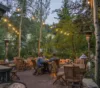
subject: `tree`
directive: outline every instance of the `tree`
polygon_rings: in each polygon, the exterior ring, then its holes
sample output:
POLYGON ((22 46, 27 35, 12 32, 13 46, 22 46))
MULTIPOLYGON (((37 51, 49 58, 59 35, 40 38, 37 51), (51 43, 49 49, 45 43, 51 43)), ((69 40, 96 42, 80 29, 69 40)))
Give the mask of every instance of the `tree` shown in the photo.
POLYGON ((95 31, 96 45, 96 52, 95 50, 96 55, 95 60, 96 58, 96 65, 95 63, 96 66, 95 71, 95 75, 96 81, 99 87, 100 87, 100 77, 99 79, 100 72, 99 68, 100 66, 100 62, 99 64, 100 60, 100 53, 99 55, 100 51, 100 32, 99 27, 100 29, 99 25, 100 26, 98 22, 98 12, 97 14, 98 10, 98 6, 97 8, 98 4, 97 6, 97 0, 93 0, 93 8, 94 22, 95 31))
POLYGON ((64 0, 63 3, 62 8, 58 10, 56 10, 58 15, 58 19, 60 20, 58 24, 56 24, 56 29, 58 29, 58 31, 56 33, 55 42, 55 46, 59 54, 62 56, 74 58, 78 58, 76 57, 78 56, 82 53, 86 51, 87 47, 86 46, 87 42, 86 44, 85 36, 80 33, 80 27, 79 29, 75 22, 77 16, 73 13, 72 13, 71 9, 72 10, 71 6, 71 2, 68 0, 64 0), (84 46, 83 43, 80 42, 84 42, 84 46), (85 45, 85 49, 84 47, 85 45))

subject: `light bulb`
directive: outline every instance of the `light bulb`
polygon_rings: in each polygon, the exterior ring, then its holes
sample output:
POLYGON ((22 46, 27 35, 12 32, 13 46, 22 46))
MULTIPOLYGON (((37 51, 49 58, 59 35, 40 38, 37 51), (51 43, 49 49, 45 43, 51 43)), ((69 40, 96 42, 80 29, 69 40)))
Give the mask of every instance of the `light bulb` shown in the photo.
POLYGON ((15 31, 15 28, 12 29, 15 31))
POLYGON ((13 25, 9 24, 7 25, 10 27, 13 25))

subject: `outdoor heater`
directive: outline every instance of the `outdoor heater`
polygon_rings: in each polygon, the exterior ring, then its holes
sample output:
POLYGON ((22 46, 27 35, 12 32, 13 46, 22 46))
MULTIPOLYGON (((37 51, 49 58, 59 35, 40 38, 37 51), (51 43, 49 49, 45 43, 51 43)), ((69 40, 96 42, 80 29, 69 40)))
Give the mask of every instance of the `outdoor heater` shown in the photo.
POLYGON ((88 57, 90 60, 90 40, 92 33, 92 31, 86 31, 85 34, 86 34, 86 38, 88 45, 88 57))

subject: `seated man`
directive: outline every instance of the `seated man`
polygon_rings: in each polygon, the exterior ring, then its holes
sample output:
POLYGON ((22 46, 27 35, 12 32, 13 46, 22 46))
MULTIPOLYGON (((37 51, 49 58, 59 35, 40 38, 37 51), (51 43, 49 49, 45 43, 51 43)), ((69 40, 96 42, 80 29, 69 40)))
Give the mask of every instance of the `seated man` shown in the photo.
POLYGON ((43 65, 44 59, 42 54, 40 52, 38 59, 37 57, 37 61, 36 65, 37 63, 37 68, 35 70, 34 75, 37 74, 39 73, 37 72, 41 70, 42 74, 43 72, 43 65))
POLYGON ((56 54, 53 54, 52 58, 48 60, 50 61, 49 62, 55 61, 55 64, 56 62, 58 69, 59 67, 59 60, 56 56, 56 54))
POLYGON ((50 63, 52 61, 58 60, 58 57, 57 59, 56 54, 53 54, 52 58, 49 59, 50 63))

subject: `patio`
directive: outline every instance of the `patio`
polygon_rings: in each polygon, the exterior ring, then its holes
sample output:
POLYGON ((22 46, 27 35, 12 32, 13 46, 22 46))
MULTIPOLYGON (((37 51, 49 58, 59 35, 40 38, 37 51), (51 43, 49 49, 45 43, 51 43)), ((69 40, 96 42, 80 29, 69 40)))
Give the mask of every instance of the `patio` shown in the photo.
MULTIPOLYGON (((25 83, 27 86, 27 88, 65 88, 67 87, 58 81, 56 84, 53 85, 53 79, 49 76, 51 75, 46 74, 37 76, 32 75, 33 70, 32 72, 32 70, 30 71, 19 72, 18 74, 20 78, 20 81, 25 83)), ((84 88, 86 88, 85 86, 84 88)))

